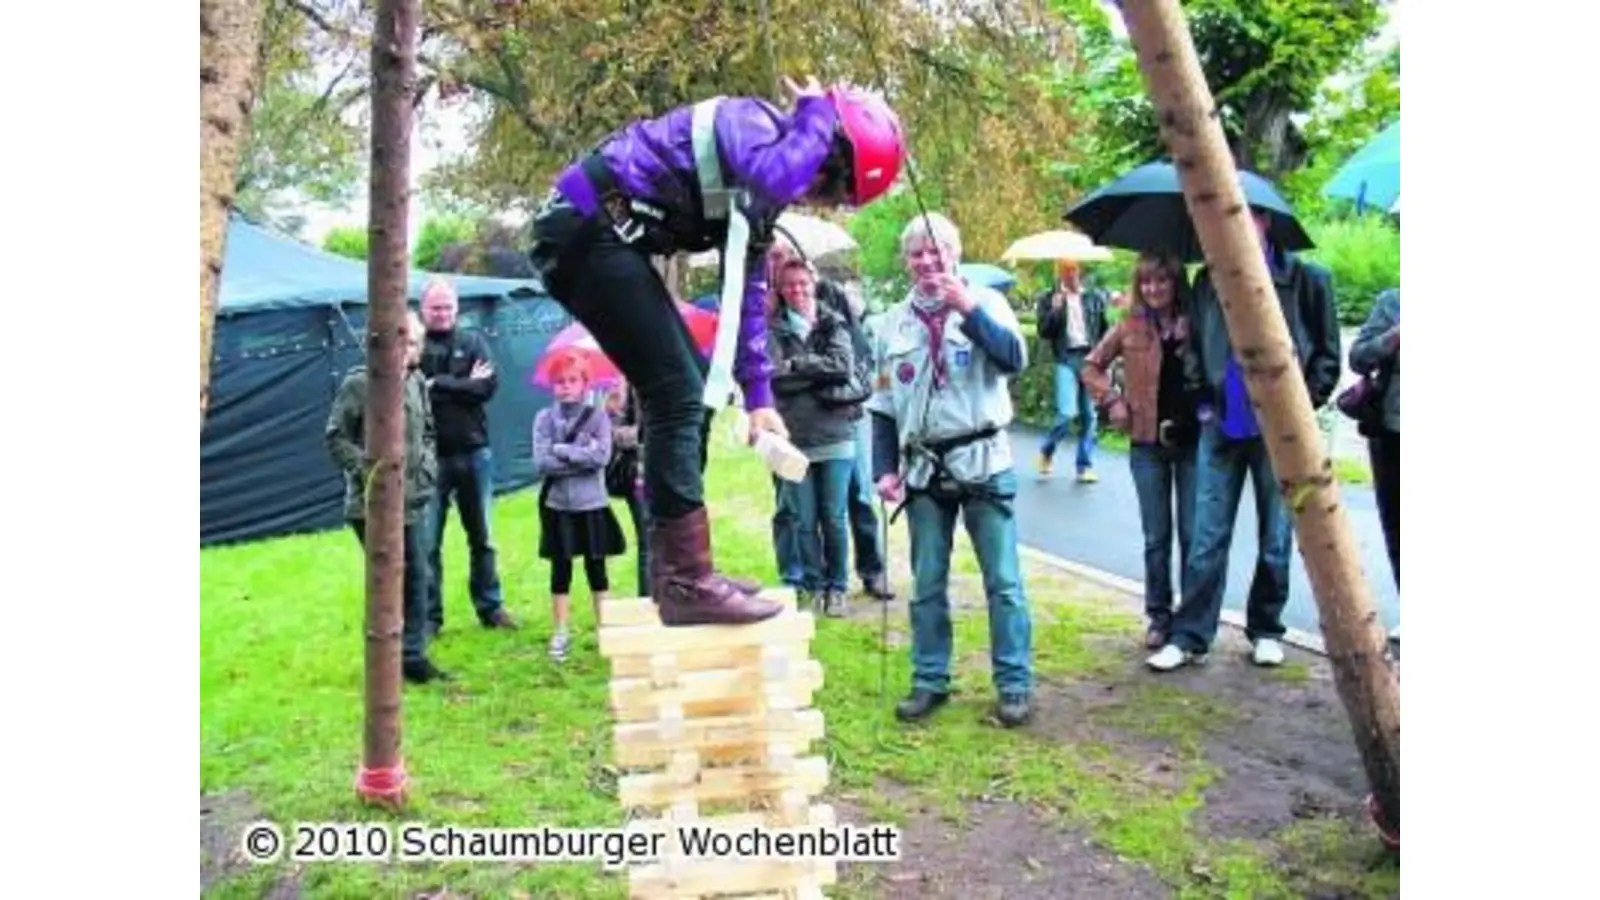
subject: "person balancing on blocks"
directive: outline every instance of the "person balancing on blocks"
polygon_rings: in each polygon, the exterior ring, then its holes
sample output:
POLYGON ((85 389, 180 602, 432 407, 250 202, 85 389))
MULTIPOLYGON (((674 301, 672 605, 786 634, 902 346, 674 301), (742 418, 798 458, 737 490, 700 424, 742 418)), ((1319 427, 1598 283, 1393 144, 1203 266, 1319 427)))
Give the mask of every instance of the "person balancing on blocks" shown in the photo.
POLYGON ((785 438, 788 432, 774 407, 763 310, 769 288, 763 258, 773 242, 776 219, 789 205, 862 206, 882 196, 896 180, 906 155, 899 118, 878 95, 844 84, 825 89, 809 77, 804 85, 785 79, 795 104, 788 114, 758 97, 717 97, 624 126, 562 172, 534 218, 530 258, 551 294, 587 329, 638 392, 643 411, 644 483, 651 521, 649 583, 665 625, 740 624, 770 619, 783 607, 760 595, 760 584, 723 575, 714 566, 702 482, 713 411, 729 403, 737 380, 749 417, 749 439, 753 444, 764 430, 785 438), (724 281, 715 349, 707 367, 649 256, 709 250, 721 246, 724 281))

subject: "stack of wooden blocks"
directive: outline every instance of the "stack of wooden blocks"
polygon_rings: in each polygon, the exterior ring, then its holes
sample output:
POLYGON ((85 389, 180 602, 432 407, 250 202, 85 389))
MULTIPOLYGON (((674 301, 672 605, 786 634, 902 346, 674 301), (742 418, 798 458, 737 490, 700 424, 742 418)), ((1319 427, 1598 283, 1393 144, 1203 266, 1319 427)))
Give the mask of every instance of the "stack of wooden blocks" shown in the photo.
POLYGON ((828 785, 828 760, 810 749, 825 736, 822 713, 811 705, 824 676, 820 664, 809 657, 816 624, 812 612, 796 610, 793 591, 770 591, 765 595, 784 603, 783 613, 763 622, 740 626, 663 626, 651 599, 611 599, 602 608, 598 650, 611 664, 610 703, 615 723, 614 756, 620 770, 619 801, 625 810, 648 817, 629 822, 628 829, 665 833, 661 860, 633 866, 628 873, 631 898, 761 897, 794 899, 823 897, 822 887, 836 882, 836 862, 828 859, 752 860, 683 857, 676 835, 678 825, 693 823, 714 828, 833 827, 835 813, 829 805, 812 802, 828 785))

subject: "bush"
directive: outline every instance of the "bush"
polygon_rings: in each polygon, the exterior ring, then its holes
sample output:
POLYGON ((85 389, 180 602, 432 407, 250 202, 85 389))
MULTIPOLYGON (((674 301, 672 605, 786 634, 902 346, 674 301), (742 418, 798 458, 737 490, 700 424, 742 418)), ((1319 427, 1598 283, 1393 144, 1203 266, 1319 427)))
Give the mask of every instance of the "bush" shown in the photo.
POLYGON ((441 260, 441 254, 447 247, 472 241, 477 229, 472 221, 463 216, 432 216, 424 222, 419 232, 413 254, 412 262, 415 267, 427 271, 447 271, 446 266, 453 260, 441 260))
POLYGON ((1348 326, 1358 326, 1364 322, 1376 298, 1381 292, 1399 286, 1400 240, 1398 229, 1379 216, 1365 215, 1306 224, 1317 248, 1303 255, 1328 268, 1332 273, 1341 324, 1348 326))
POLYGON ((366 228, 350 226, 340 226, 329 229, 324 238, 322 248, 327 252, 354 259, 365 261, 368 255, 368 232, 366 228))

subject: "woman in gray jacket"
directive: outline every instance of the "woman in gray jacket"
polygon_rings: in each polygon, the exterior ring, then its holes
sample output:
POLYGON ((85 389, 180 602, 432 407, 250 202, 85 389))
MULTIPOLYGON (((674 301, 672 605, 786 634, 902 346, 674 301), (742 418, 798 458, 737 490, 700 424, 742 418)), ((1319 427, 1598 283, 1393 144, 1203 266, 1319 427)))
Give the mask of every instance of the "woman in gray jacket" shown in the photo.
POLYGON ((1362 375, 1376 375, 1382 394, 1382 421, 1362 430, 1368 441, 1376 499, 1396 587, 1400 582, 1400 517, 1399 494, 1400 464, 1400 306, 1399 289, 1393 289, 1380 295, 1351 348, 1349 358, 1351 370, 1362 375))
POLYGON ((854 346, 843 318, 817 302, 815 273, 807 263, 795 259, 783 265, 777 273, 778 291, 783 301, 769 321, 769 349, 776 369, 773 382, 777 410, 789 429, 790 440, 807 455, 811 466, 801 483, 783 483, 789 507, 796 512, 796 527, 803 571, 800 602, 808 605, 820 594, 824 615, 843 616, 849 577, 849 489, 856 462, 855 428, 865 397, 848 403, 848 386, 855 372, 854 346))

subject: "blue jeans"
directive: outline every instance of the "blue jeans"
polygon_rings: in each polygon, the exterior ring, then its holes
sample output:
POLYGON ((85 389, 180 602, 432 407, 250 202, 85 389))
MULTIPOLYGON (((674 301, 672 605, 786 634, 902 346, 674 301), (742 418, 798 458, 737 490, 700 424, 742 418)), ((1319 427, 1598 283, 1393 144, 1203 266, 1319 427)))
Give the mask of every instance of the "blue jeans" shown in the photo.
POLYGON ((856 461, 844 459, 812 462, 803 482, 783 484, 783 491, 789 495, 787 505, 793 512, 793 546, 798 550, 801 574, 799 587, 814 593, 848 590, 849 564, 848 492, 856 461))
POLYGON ((958 505, 942 503, 923 493, 914 494, 905 509, 909 526, 914 587, 910 607, 912 638, 913 686, 942 694, 949 691, 953 634, 948 589, 954 527, 959 511, 978 559, 988 606, 993 680, 998 693, 1029 693, 1032 687, 1031 618, 1021 579, 1014 504, 1018 481, 1010 470, 995 475, 988 484, 995 497, 979 497, 958 505))
POLYGON ((772 520, 772 529, 779 579, 786 586, 797 590, 804 587, 804 569, 798 542, 799 538, 797 500, 796 495, 788 489, 788 482, 774 476, 775 511, 772 520))
MULTIPOLYGON (((1179 577, 1186 575, 1192 546, 1196 490, 1195 479, 1196 447, 1170 449, 1152 444, 1134 444, 1130 449, 1130 469, 1137 495, 1144 539, 1145 609, 1149 625, 1166 630, 1173 616, 1172 548, 1175 529, 1179 548, 1179 577)), ((1182 592, 1186 597, 1190 590, 1185 586, 1182 592)))
POLYGON ((431 551, 428 558, 432 576, 428 594, 428 613, 431 623, 438 628, 443 626, 442 584, 444 576, 441 558, 445 527, 452 500, 456 503, 460 522, 466 534, 470 552, 469 587, 473 604, 480 620, 486 622, 502 605, 501 588, 496 565, 496 552, 492 540, 490 521, 493 497, 494 475, 491 449, 484 447, 471 452, 438 457, 438 490, 432 509, 431 551))
POLYGON ((1093 467, 1093 454, 1096 444, 1097 415, 1091 398, 1081 381, 1081 369, 1088 351, 1069 351, 1063 360, 1057 362, 1055 373, 1055 406, 1058 420, 1046 437, 1040 452, 1047 458, 1053 457, 1058 444, 1065 441, 1075 420, 1081 423, 1080 434, 1077 444, 1076 467, 1079 473, 1093 467))
POLYGON ((1288 598, 1293 527, 1261 438, 1237 441, 1226 438, 1214 422, 1202 426, 1196 461, 1195 541, 1185 579, 1188 586, 1173 620, 1170 641, 1192 652, 1206 652, 1216 635, 1222 606, 1234 525, 1246 478, 1251 481, 1258 523, 1258 556, 1247 601, 1247 636, 1251 639, 1281 637, 1286 631, 1280 619, 1288 598))
POLYGON ((875 494, 870 473, 871 452, 870 435, 870 416, 864 415, 856 427, 855 446, 856 459, 849 487, 848 509, 854 549, 856 574, 865 581, 886 572, 878 518, 874 506, 875 494))

